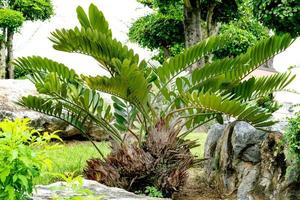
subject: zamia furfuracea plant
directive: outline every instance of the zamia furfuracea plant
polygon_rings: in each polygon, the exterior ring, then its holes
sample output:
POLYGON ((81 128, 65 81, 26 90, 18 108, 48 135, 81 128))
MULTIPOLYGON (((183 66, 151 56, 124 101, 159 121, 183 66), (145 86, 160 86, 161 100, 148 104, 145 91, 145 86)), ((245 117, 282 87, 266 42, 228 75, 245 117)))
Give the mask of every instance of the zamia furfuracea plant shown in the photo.
POLYGON ((279 73, 266 77, 249 77, 252 72, 275 55, 285 50, 294 40, 289 34, 274 36, 259 42, 245 53, 238 56, 214 61, 187 73, 187 69, 193 64, 211 54, 223 46, 225 40, 230 39, 218 36, 208 38, 187 49, 182 53, 165 61, 161 66, 153 67, 149 65, 130 49, 113 37, 112 32, 103 14, 93 3, 86 13, 81 7, 77 7, 77 14, 80 26, 70 29, 62 29, 54 31, 50 38, 55 49, 64 52, 84 54, 91 57, 97 61, 100 67, 107 71, 109 75, 88 76, 78 74, 63 64, 50 59, 37 56, 18 58, 15 62, 16 66, 29 73, 28 77, 35 85, 40 95, 23 97, 18 104, 31 109, 60 119, 69 123, 80 130, 84 135, 91 123, 102 128, 110 138, 112 149, 111 153, 105 158, 101 153, 102 158, 89 160, 84 174, 89 178, 111 186, 121 187, 131 191, 145 191, 146 187, 150 185, 158 189, 166 196, 170 196, 185 184, 188 169, 201 161, 190 153, 190 149, 198 146, 197 142, 185 139, 187 135, 201 125, 213 120, 223 123, 225 117, 248 122, 258 128, 263 128, 276 123, 271 119, 272 114, 255 104, 256 100, 273 92, 284 88, 295 78, 289 73, 279 73), (111 95, 113 109, 103 106, 104 102, 101 96, 105 93, 111 95), (111 123, 105 119, 107 113, 113 114, 114 119, 111 123))

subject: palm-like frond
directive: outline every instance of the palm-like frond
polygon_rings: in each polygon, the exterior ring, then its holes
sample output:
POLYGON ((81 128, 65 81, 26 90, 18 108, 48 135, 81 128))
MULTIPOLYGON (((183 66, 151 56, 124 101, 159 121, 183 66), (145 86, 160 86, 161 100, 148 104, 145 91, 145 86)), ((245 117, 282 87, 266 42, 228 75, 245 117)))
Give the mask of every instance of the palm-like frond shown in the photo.
POLYGON ((217 113, 223 113, 227 115, 235 118, 238 120, 245 121, 251 124, 256 127, 260 127, 269 126, 275 123, 274 121, 270 120, 271 114, 266 112, 267 111, 255 105, 251 105, 248 103, 242 103, 238 101, 234 100, 225 99, 219 95, 208 93, 197 93, 195 92, 191 94, 185 94, 183 98, 187 105, 194 108, 200 109, 204 111, 209 111, 217 113))
POLYGON ((33 56, 31 57, 20 57, 16 60, 14 62, 15 66, 27 72, 27 73, 35 78, 42 79, 49 73, 51 73, 55 72, 59 77, 59 78, 68 82, 72 82, 77 79, 78 79, 78 75, 76 74, 74 70, 69 68, 63 64, 52 60, 47 58, 43 58, 39 56, 33 56))
POLYGON ((273 75, 264 77, 256 78, 253 77, 240 83, 236 86, 229 90, 233 97, 238 99, 247 100, 257 98, 263 96, 265 96, 275 91, 281 90, 283 89, 290 83, 295 79, 295 75, 291 75, 291 73, 278 73, 273 75))
POLYGON ((240 81, 244 79, 250 73, 269 60, 277 54, 285 50, 294 40, 288 33, 283 35, 276 35, 269 38, 261 41, 252 47, 248 49, 246 53, 233 58, 227 58, 213 62, 213 63, 205 65, 204 67, 194 70, 192 74, 192 81, 194 85, 205 80, 213 77, 222 75, 226 81, 240 81))
POLYGON ((132 65, 128 62, 123 62, 125 63, 120 63, 115 66, 121 66, 118 69, 118 75, 109 78, 109 77, 102 76, 92 77, 82 76, 84 80, 88 85, 91 89, 99 90, 109 94, 117 96, 131 103, 138 105, 145 105, 148 99, 148 81, 145 79, 143 71, 136 66, 132 65))
POLYGON ((182 72, 188 69, 188 67, 198 61, 205 56, 222 47, 224 43, 225 38, 221 37, 212 37, 200 42, 197 44, 186 50, 182 53, 172 58, 171 58, 164 62, 162 66, 156 69, 157 74, 159 78, 162 83, 166 83, 170 81, 170 80, 178 75, 182 72))
POLYGON ((86 132, 87 128, 85 125, 88 118, 89 117, 80 112, 73 112, 69 110, 72 106, 65 106, 64 108, 63 104, 50 100, 40 97, 29 95, 31 96, 24 97, 18 101, 18 104, 38 112, 51 116, 58 118, 64 121, 69 123, 84 133, 86 132))
POLYGON ((126 61, 130 65, 134 64, 139 67, 143 68, 145 63, 143 61, 140 63, 138 55, 134 53, 134 51, 115 39, 112 38, 111 31, 107 22, 104 17, 102 12, 98 10, 96 6, 91 5, 89 9, 89 13, 87 15, 81 7, 78 7, 77 12, 78 18, 82 28, 75 27, 74 29, 65 29, 57 30, 51 34, 50 40, 54 43, 54 48, 58 50, 73 53, 79 53, 91 56, 99 62, 101 67, 107 70, 113 76, 118 73, 119 68, 118 62, 122 63, 126 61))
POLYGON ((109 25, 104 16, 102 12, 93 4, 91 4, 89 8, 88 16, 85 12, 83 8, 79 6, 76 11, 77 11, 77 17, 81 25, 84 29, 88 29, 88 28, 102 33, 110 37, 112 36, 112 33, 109 27, 109 25))

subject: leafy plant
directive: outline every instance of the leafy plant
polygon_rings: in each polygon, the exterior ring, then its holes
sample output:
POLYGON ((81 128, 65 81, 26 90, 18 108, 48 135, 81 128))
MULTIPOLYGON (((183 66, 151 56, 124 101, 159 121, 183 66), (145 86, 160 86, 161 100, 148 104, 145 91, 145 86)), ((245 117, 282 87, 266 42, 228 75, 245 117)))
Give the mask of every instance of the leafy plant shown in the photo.
POLYGON ((299 182, 300 174, 299 176, 300 168, 300 115, 298 114, 293 118, 289 119, 289 121, 287 129, 284 135, 284 143, 286 144, 287 148, 287 160, 289 164, 288 168, 287 168, 285 176, 289 178, 287 179, 293 179, 289 181, 299 182))
POLYGON ((16 119, 14 122, 6 120, 0 123, 0 198, 2 199, 17 200, 26 198, 33 193, 33 178, 40 176, 42 169, 47 167, 51 167, 51 162, 47 157, 47 149, 56 148, 57 145, 51 146, 50 147, 49 142, 54 139, 59 140, 61 139, 54 133, 50 134, 46 132, 42 134, 29 128, 29 119, 16 119))
POLYGON ((78 195, 82 195, 83 196, 67 197, 62 197, 55 195, 53 196, 53 200, 102 200, 102 197, 98 196, 98 197, 95 196, 93 191, 90 190, 83 187, 83 178, 82 176, 78 176, 74 177, 74 173, 67 173, 63 174, 54 174, 57 176, 61 179, 66 182, 66 185, 65 186, 57 187, 53 187, 50 189, 55 190, 68 190, 72 191, 78 195))
POLYGON ((285 141, 286 141, 288 145, 289 153, 293 154, 295 157, 298 163, 300 163, 300 115, 298 115, 294 118, 291 118, 289 121, 288 127, 286 132, 285 135, 285 141))
POLYGON ((300 9, 300 2, 297 0, 284 0, 280 1, 270 0, 254 0, 254 14, 257 18, 261 22, 271 29, 275 30, 276 32, 283 33, 287 32, 295 37, 299 36, 300 32, 300 27, 298 23, 300 19, 299 15, 300 9))
POLYGON ((160 190, 164 196, 171 196, 173 192, 178 190, 185 184, 187 176, 187 169, 198 164, 202 160, 196 159, 189 150, 197 146, 196 142, 184 138, 196 128, 213 120, 223 123, 223 116, 229 116, 238 120, 243 120, 260 129, 275 123, 271 118, 273 114, 255 104, 255 100, 283 88, 295 78, 288 73, 277 74, 267 77, 245 79, 250 73, 278 53, 284 51, 294 40, 288 35, 274 36, 259 42, 245 53, 236 57, 221 59, 195 70, 187 76, 184 72, 194 63, 222 47, 227 38, 219 37, 212 37, 197 44, 174 57, 167 60, 157 68, 151 67, 129 48, 113 38, 109 26, 102 13, 92 3, 87 14, 80 6, 76 9, 81 28, 56 30, 50 38, 57 50, 88 55, 98 61, 99 65, 108 72, 110 76, 80 76, 66 66, 46 58, 35 57, 20 58, 14 62, 20 68, 29 72, 29 77, 35 85, 41 96, 26 96, 20 100, 19 104, 31 109, 59 118, 75 126, 84 134, 91 123, 104 129, 111 138, 112 152, 105 158, 99 149, 101 159, 92 159, 87 162, 85 173, 88 178, 98 181, 107 185, 121 187, 131 191, 144 191, 147 186, 151 185, 160 190), (114 111, 103 107, 102 92, 109 94, 113 97, 114 111), (109 123, 105 118, 105 114, 114 112, 115 122, 109 123))
POLYGON ((160 191, 155 187, 151 186, 147 186, 145 192, 146 195, 147 193, 147 196, 161 198, 163 198, 163 195, 161 191, 160 191))

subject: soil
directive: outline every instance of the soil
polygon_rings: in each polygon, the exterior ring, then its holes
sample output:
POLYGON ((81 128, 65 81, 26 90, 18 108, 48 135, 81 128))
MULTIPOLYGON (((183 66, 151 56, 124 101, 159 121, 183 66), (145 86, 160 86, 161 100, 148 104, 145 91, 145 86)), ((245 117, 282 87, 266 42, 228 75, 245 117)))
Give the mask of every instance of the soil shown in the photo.
POLYGON ((174 194, 173 198, 171 199, 178 200, 232 200, 236 199, 235 193, 234 195, 228 196, 224 195, 218 188, 208 184, 206 175, 202 168, 195 168, 190 170, 189 171, 189 177, 186 186, 178 193, 174 194))

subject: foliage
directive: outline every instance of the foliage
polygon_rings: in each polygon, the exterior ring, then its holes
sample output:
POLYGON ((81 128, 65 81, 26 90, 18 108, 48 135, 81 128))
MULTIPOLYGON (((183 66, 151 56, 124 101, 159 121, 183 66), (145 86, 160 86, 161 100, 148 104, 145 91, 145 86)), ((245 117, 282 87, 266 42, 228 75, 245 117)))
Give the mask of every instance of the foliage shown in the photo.
POLYGON ((168 48, 173 45, 179 43, 184 43, 184 37, 183 33, 184 31, 183 24, 181 19, 177 19, 172 16, 160 14, 161 13, 154 13, 140 18, 136 21, 134 23, 131 27, 129 31, 129 37, 132 42, 136 42, 143 47, 147 47, 151 50, 155 50, 159 47, 163 47, 168 48))
POLYGON ((161 198, 163 198, 162 192, 160 191, 155 187, 151 186, 147 186, 145 192, 146 195, 147 193, 147 196, 161 198))
POLYGON ((224 35, 225 37, 230 38, 226 43, 226 45, 216 53, 216 56, 221 58, 227 56, 231 57, 232 56, 236 56, 242 53, 245 53, 249 47, 254 45, 257 41, 257 38, 251 33, 232 24, 228 24, 230 25, 224 25, 221 30, 220 33, 224 35))
POLYGON ((252 12, 252 0, 243 0, 239 5, 239 12, 241 17, 221 26, 220 33, 225 37, 230 39, 226 41, 226 43, 223 48, 216 52, 215 55, 219 58, 223 58, 229 56, 236 56, 247 51, 248 48, 252 46, 257 42, 268 37, 268 30, 255 19, 252 12))
POLYGON ((17 67, 15 68, 14 69, 14 75, 15 77, 13 78, 17 79, 21 79, 26 77, 27 74, 28 76, 28 72, 24 71, 21 69, 17 67))
POLYGON ((293 118, 289 119, 289 121, 287 129, 284 135, 284 141, 287 146, 287 151, 288 149, 287 156, 287 160, 289 164, 288 168, 287 168, 285 176, 289 178, 290 181, 299 182, 300 174, 299 176, 300 168, 300 115, 298 114, 293 118))
POLYGON ((288 127, 286 132, 285 135, 285 140, 288 145, 289 153, 295 156, 297 163, 300 163, 300 115, 298 115, 294 118, 291 118, 289 121, 288 127))
POLYGON ((270 94, 264 97, 262 97, 257 100, 257 104, 261 107, 265 108, 271 112, 274 112, 278 110, 282 105, 278 103, 275 99, 273 94, 270 94))
MULTIPOLYGON (((139 2, 153 9, 154 13, 140 18, 133 23, 129 31, 129 38, 132 42, 136 42, 143 47, 149 48, 151 50, 158 50, 158 55, 154 56, 153 58, 161 63, 167 58, 174 56, 181 52, 184 48, 185 44, 184 29, 184 8, 183 1, 179 0, 165 1, 167 0, 139 0, 139 2)), ((237 3, 234 1, 227 0, 225 1, 213 1, 213 3, 209 1, 201 1, 201 13, 202 21, 206 21, 208 10, 212 5, 210 4, 215 4, 213 16, 213 22, 214 24, 222 22, 226 23, 238 17, 239 15, 237 11, 237 3)))
POLYGON ((94 192, 90 190, 83 187, 83 183, 84 179, 83 180, 82 176, 74 176, 74 173, 68 173, 64 174, 55 174, 58 176, 66 183, 66 186, 64 186, 61 188, 53 187, 49 189, 56 190, 64 189, 64 190, 68 189, 72 191, 78 195, 82 195, 81 196, 67 197, 63 197, 55 195, 53 196, 53 200, 102 200, 102 198, 101 196, 95 197, 94 192))
POLYGON ((1 28, 5 28, 14 29, 12 30, 19 28, 23 24, 24 18, 21 12, 15 11, 16 10, 6 9, 0 9, 0 26, 1 28))
POLYGON ((299 24, 300 18, 300 2, 297 0, 284 0, 280 1, 272 0, 254 0, 254 14, 258 19, 260 21, 269 28, 274 30, 280 33, 287 32, 294 36, 299 36, 300 32, 300 28, 299 24))
POLYGON ((21 12, 26 19, 27 20, 33 21, 37 20, 41 20, 43 21, 50 18, 53 14, 54 10, 53 11, 53 6, 51 0, 9 0, 9 5, 11 9, 21 12))
POLYGON ((111 137, 112 151, 106 159, 100 152, 103 159, 91 159, 85 171, 87 177, 108 185, 122 187, 132 191, 144 191, 146 186, 154 186, 168 196, 185 184, 188 169, 201 161, 194 157, 189 150, 199 145, 195 142, 184 138, 196 128, 212 120, 222 123, 224 115, 240 120, 244 120, 257 127, 262 128, 276 123, 271 119, 271 113, 255 104, 255 100, 276 90, 284 88, 295 78, 288 73, 278 74, 268 77, 245 79, 250 73, 278 53, 283 51, 294 41, 288 34, 271 37, 258 43, 239 56, 215 61, 195 70, 189 76, 184 73, 190 65, 204 58, 222 47, 226 38, 222 37, 212 37, 200 42, 194 46, 167 60, 160 67, 152 68, 130 49, 112 37, 111 31, 102 13, 92 4, 87 13, 80 7, 76 10, 81 27, 69 29, 56 30, 50 38, 57 50, 73 53, 80 53, 93 57, 111 76, 79 76, 65 65, 46 58, 36 57, 18 58, 15 63, 18 67, 29 72, 29 77, 33 82, 41 95, 24 97, 20 100, 19 104, 31 109, 59 118, 71 124, 80 130, 84 134, 91 123, 100 127, 111 137), (115 109, 112 111, 103 105, 102 93, 110 94, 113 98, 115 109), (104 117, 113 111, 116 118, 114 123, 109 123, 104 117))
POLYGON ((21 120, 17 118, 14 122, 6 120, 0 123, 0 150, 1 148, 0 157, 0 195, 1 199, 8 199, 12 200, 17 199, 24 199, 25 197, 33 192, 33 178, 39 176, 43 168, 48 167, 51 163, 49 159, 47 159, 47 150, 55 147, 48 144, 52 139, 56 139, 60 140, 60 138, 54 134, 43 133, 43 134, 29 128, 28 126, 29 120, 27 119, 21 120))
POLYGON ((234 19, 236 19, 240 17, 239 15, 238 8, 238 2, 237 0, 231 1, 233 0, 221 0, 223 1, 215 0, 202 0, 201 3, 200 7, 201 9, 201 15, 203 20, 206 20, 207 15, 209 7, 212 5, 210 4, 216 4, 216 6, 213 13, 213 19, 212 17, 213 23, 217 23, 219 22, 223 23, 227 23, 234 19))

